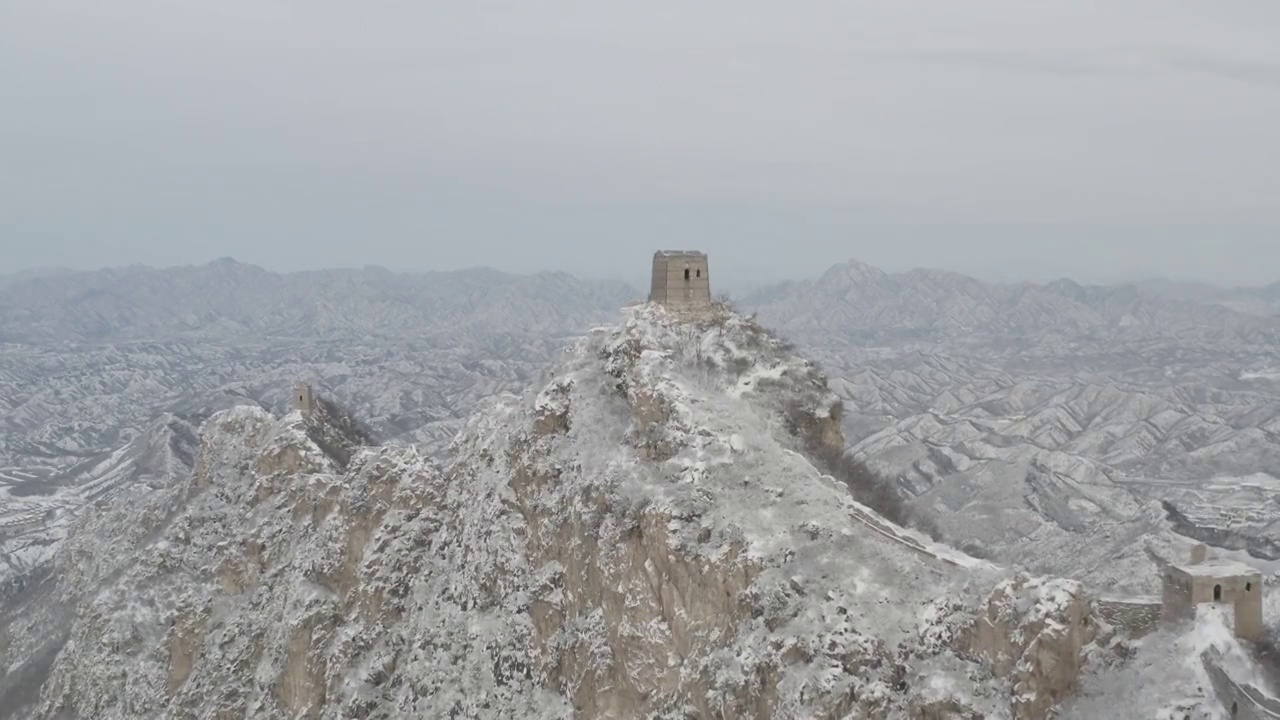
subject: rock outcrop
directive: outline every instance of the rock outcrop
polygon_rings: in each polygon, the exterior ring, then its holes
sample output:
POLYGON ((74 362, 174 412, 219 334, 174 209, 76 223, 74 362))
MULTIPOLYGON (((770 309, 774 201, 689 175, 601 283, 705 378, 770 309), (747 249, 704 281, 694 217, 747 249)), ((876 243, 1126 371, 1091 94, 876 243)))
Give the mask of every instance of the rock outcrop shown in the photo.
POLYGON ((1097 637, 1098 625, 1093 616, 1091 603, 1082 586, 1075 581, 1035 579, 1019 575, 1000 584, 988 599, 985 609, 959 639, 960 648, 982 659, 997 676, 1008 678, 1012 684, 1014 717, 1020 720, 1031 720, 1047 717, 1051 709, 1076 689, 1086 657, 1086 649, 1097 637))

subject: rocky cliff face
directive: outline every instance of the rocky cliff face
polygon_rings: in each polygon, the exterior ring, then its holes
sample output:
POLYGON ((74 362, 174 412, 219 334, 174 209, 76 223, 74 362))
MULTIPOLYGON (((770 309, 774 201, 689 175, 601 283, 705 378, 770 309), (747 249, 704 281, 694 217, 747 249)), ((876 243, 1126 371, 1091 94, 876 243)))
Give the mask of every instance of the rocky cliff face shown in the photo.
POLYGON ((68 548, 68 563, 83 573, 62 592, 89 585, 95 590, 66 599, 76 615, 66 645, 51 667, 33 717, 327 717, 478 716, 485 705, 501 706, 501 695, 519 692, 526 717, 542 717, 564 704, 553 699, 547 707, 518 669, 528 651, 517 613, 469 606, 467 577, 450 569, 458 562, 443 479, 432 464, 407 447, 358 450, 346 464, 312 440, 316 430, 295 414, 280 420, 247 406, 215 415, 205 426, 197 466, 188 486, 175 490, 173 513, 153 516, 140 538, 112 537, 116 548, 87 543, 68 548), (104 564, 131 545, 134 556, 121 568, 104 564))
POLYGON ((340 426, 244 407, 218 413, 205 424, 193 477, 137 503, 117 503, 84 521, 59 556, 59 573, 0 627, 0 661, 39 681, 39 694, 5 696, 8 717, 503 718, 1043 718, 1076 688, 1094 633, 1087 599, 1076 583, 1019 578, 889 522, 816 467, 806 454, 841 444, 840 406, 821 373, 750 321, 723 310, 680 322, 654 307, 639 307, 618 328, 601 329, 577 345, 528 394, 494 399, 468 423, 443 471, 408 447, 359 448, 340 426), (63 643, 50 649, 41 640, 54 627, 64 628, 63 643))
POLYGON ((1087 596, 1079 583, 1062 580, 1048 582, 1019 577, 1003 583, 993 592, 981 614, 966 630, 960 641, 961 646, 987 662, 997 676, 1012 678, 1014 694, 1014 718, 1043 718, 1056 705, 1075 690, 1085 657, 1085 649, 1097 637, 1097 628, 1087 596))

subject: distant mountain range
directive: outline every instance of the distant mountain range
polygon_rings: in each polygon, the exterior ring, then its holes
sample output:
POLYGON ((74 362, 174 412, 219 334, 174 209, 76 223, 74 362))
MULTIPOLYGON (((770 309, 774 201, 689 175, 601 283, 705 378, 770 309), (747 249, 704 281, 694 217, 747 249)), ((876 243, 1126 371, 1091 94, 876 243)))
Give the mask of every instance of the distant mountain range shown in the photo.
POLYGON ((1119 335, 1126 337, 1189 333, 1206 338, 1231 336, 1248 342, 1261 332, 1269 338, 1280 337, 1280 295, 1274 286, 1253 291, 1223 291, 1210 297, 1169 285, 1141 285, 1087 286, 1065 279, 1045 284, 1024 283, 1011 285, 987 283, 956 273, 934 270, 917 270, 893 274, 854 261, 834 266, 817 279, 784 283, 759 290, 742 300, 743 305, 759 312, 763 321, 790 332, 952 337, 980 334, 984 336, 1119 335), (1253 299, 1246 313, 1228 301, 1243 307, 1245 296, 1253 299))
POLYGON ((421 337, 445 333, 470 332, 554 335, 575 332, 631 301, 644 299, 640 293, 622 283, 582 281, 563 273, 511 275, 488 269, 416 274, 395 273, 379 267, 278 274, 225 258, 205 265, 159 269, 137 266, 88 272, 46 274, 0 283, 0 342, 116 341, 137 339, 212 338, 327 338, 356 335, 365 336, 421 337))
MULTIPOLYGON (((0 342, 80 341, 241 336, 261 338, 428 335, 462 331, 529 334, 575 333, 596 313, 645 299, 645 292, 620 282, 581 280, 563 273, 512 275, 485 268, 451 272, 397 273, 381 267, 277 273, 227 258, 202 265, 157 269, 138 265, 83 273, 54 268, 0 276, 0 342)), ((1205 284, 1154 280, 1106 286, 1081 285, 1068 279, 1042 284, 991 284, 959 273, 924 269, 892 274, 853 260, 833 267, 817 279, 768 284, 738 299, 741 305, 788 332, 829 331, 947 335, 1106 332, 1149 333, 1155 330, 1237 333, 1276 332, 1280 310, 1280 282, 1260 288, 1226 288, 1205 284)))
POLYGON ((1206 303, 1220 304, 1244 312, 1253 312, 1261 314, 1268 314, 1280 311, 1280 281, 1262 287, 1246 288, 1227 288, 1205 283, 1181 282, 1157 279, 1142 281, 1135 284, 1149 294, 1171 298, 1206 303))

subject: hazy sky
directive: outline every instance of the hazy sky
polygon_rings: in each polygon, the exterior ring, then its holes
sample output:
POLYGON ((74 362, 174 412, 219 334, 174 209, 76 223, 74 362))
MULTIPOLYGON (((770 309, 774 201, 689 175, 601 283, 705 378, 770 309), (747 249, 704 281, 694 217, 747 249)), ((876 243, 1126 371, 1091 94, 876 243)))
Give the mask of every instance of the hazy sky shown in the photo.
POLYGON ((699 248, 712 252, 713 277, 745 281, 811 274, 851 257, 891 269, 936 266, 992 278, 1076 277, 1090 281, 1156 275, 1250 284, 1280 280, 1280 3, 1275 0, 646 0, 633 2, 549 0, 113 0, 0 0, 0 273, 35 266, 94 267, 132 263, 185 264, 227 255, 278 270, 371 264, 411 270, 487 265, 514 271, 549 269, 634 279, 655 248, 699 248))

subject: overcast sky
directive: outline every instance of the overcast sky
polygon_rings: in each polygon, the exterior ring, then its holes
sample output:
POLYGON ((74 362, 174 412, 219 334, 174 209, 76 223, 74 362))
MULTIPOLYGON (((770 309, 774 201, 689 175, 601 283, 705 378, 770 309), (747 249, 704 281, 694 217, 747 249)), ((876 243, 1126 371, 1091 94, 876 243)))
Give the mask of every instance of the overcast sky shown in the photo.
POLYGON ((552 269, 635 280, 655 248, 698 248, 711 252, 713 277, 743 282, 808 275, 852 257, 893 270, 937 266, 995 279, 1073 277, 1092 281, 1157 276, 1247 284, 1280 281, 1280 3, 1275 0, 648 0, 633 2, 549 0, 113 0, 0 0, 0 273, 38 266, 171 265, 229 256, 278 270, 375 264, 409 271, 487 265, 513 271, 552 269))

